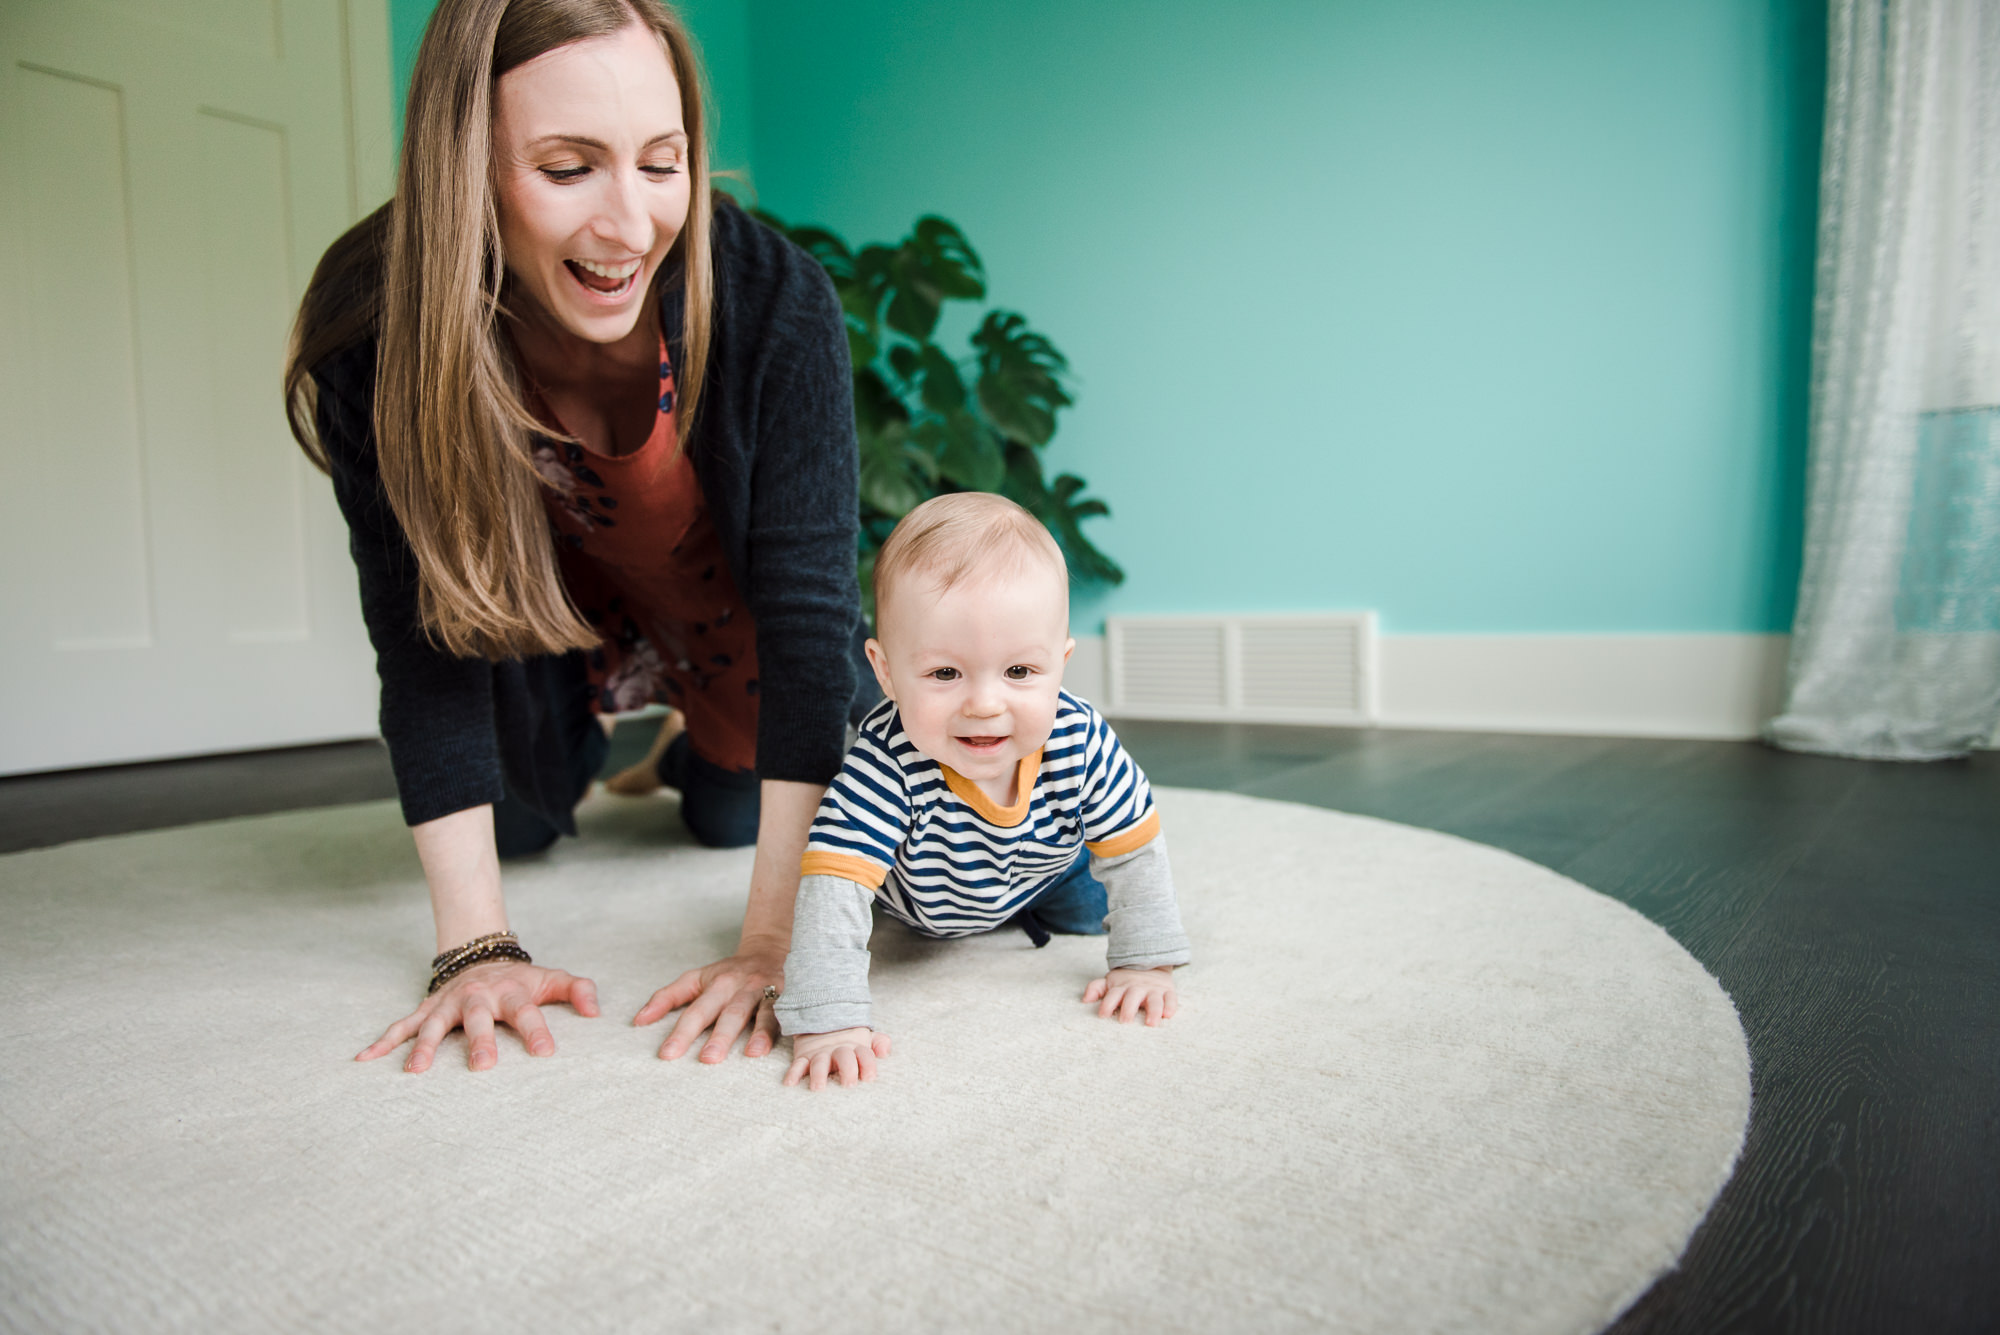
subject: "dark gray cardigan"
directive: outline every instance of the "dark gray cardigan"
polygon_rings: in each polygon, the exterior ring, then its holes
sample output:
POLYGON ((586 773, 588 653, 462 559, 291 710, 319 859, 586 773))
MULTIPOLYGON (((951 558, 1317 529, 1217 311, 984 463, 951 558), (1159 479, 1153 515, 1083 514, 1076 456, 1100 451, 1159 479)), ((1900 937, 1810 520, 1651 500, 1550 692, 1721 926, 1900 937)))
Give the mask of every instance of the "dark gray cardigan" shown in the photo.
MULTIPOLYGON (((755 622, 759 665, 757 772, 761 778, 827 784, 840 769, 849 715, 876 699, 873 680, 860 681, 852 652, 860 619, 855 572, 858 470, 849 357, 842 314, 829 279, 811 257, 719 196, 713 226, 716 297, 713 337, 697 422, 689 445, 692 462, 735 581, 755 622)), ((567 833, 574 833, 566 733, 549 711, 558 658, 490 661, 452 657, 429 642, 419 618, 417 564, 381 489, 372 430, 375 348, 372 338, 315 367, 320 438, 331 461, 336 497, 350 528, 364 618, 378 658, 381 732, 388 746, 405 818, 412 825, 500 799, 507 788, 567 833)), ((676 286, 660 308, 671 354, 679 361, 682 314, 676 286)))

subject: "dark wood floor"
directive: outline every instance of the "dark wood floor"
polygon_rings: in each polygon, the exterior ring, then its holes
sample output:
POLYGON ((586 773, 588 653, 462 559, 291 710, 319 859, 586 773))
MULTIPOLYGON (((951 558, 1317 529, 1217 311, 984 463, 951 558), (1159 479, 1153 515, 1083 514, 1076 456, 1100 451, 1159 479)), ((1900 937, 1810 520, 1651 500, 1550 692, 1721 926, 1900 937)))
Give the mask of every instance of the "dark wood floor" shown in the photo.
MULTIPOLYGON (((1793 756, 1743 744, 1126 722, 1120 731, 1155 783, 1232 790, 1425 825, 1513 850, 1626 902, 1666 928, 1719 978, 1740 1007, 1753 1053, 1755 1104, 1744 1161, 1684 1261, 1614 1328, 1619 1332, 2000 1332, 2000 754, 1916 767, 1793 756)), ((385 758, 373 742, 0 780, 0 851, 191 821, 393 795, 385 758)), ((612 765, 644 748, 643 735, 620 735, 612 765)))

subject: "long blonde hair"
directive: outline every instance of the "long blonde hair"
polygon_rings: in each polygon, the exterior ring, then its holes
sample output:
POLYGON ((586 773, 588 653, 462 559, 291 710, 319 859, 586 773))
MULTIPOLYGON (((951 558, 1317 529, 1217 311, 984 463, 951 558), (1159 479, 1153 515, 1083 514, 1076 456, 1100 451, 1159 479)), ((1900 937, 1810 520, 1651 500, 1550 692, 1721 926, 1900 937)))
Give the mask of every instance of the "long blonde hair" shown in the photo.
POLYGON ((378 350, 373 422, 382 486, 418 562, 420 615, 430 637, 450 654, 496 659, 593 647, 599 639, 578 614, 561 582, 539 477, 529 455, 534 434, 548 434, 523 403, 519 371, 503 326, 506 281, 491 174, 493 88, 500 76, 549 50, 640 23, 659 34, 679 86, 688 145, 690 208, 672 255, 655 280, 654 301, 676 282, 682 287, 683 331, 675 352, 676 424, 687 441, 701 396, 712 331, 711 207, 702 75, 694 44, 677 16, 657 0, 442 0, 429 22, 413 69, 396 197, 329 247, 312 278, 293 331, 284 380, 292 434, 316 466, 331 471, 316 425, 315 366, 374 333, 378 350))

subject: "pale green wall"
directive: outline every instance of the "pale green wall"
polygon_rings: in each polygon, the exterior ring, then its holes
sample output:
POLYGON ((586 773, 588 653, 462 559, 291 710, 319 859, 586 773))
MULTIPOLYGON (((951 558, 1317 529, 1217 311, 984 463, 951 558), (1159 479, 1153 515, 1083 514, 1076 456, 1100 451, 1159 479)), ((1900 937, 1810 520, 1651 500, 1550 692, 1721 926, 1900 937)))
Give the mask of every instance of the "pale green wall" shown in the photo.
MULTIPOLYGON (((681 0, 676 6, 700 43, 718 118, 712 132, 718 168, 748 170, 753 158, 752 125, 748 110, 750 75, 747 0, 681 0)), ((399 139, 410 70, 436 0, 389 0, 397 134, 399 139)))
POLYGON ((1025 312, 1072 357, 1081 400, 1051 448, 1054 464, 1083 473, 1116 510, 1094 533, 1131 574, 1127 586, 1079 611, 1170 611, 1379 608, 1392 632, 1757 631, 1787 628, 1796 580, 1824 15, 1821 0, 1438 0, 1193 3, 1189 0, 1012 0, 1006 5, 914 0, 755 0, 750 60, 758 180, 764 204, 790 219, 828 223, 857 241, 898 238, 920 212, 959 221, 985 257, 996 302, 1025 312))

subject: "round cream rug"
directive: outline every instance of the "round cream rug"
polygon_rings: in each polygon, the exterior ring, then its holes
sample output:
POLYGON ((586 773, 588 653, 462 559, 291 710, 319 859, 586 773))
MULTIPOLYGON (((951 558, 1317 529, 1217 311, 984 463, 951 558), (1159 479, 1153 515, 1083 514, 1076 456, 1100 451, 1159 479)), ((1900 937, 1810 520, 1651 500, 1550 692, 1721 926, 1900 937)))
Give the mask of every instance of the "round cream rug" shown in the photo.
POLYGON ((690 847, 664 799, 588 802, 584 837, 508 874, 514 926, 539 959, 596 977, 604 1018, 550 1011, 559 1053, 538 1061, 505 1036, 498 1069, 472 1075, 455 1037, 427 1076, 348 1059, 421 993, 430 942, 426 899, 411 843, 392 804, 369 804, 103 840, 0 858, 0 1005, 8 1036, 0 1110, 0 1326, 10 1330, 703 1331, 1120 1331, 1593 1332, 1674 1263, 1732 1168, 1749 1112, 1749 1061, 1734 1009, 1716 983, 1661 930, 1612 900, 1507 853, 1416 828, 1237 796, 1169 790, 1160 801, 1196 962, 1181 974, 1182 1013, 1159 1030, 1102 1021, 1077 998, 1103 961, 1101 940, 1061 938, 1039 952, 1017 931, 940 944, 883 923, 876 932, 877 1021, 897 1042, 876 1084, 815 1094, 781 1087, 783 1055, 710 1067, 655 1058, 662 1032, 626 1023, 653 988, 733 943, 750 855, 690 847))

